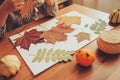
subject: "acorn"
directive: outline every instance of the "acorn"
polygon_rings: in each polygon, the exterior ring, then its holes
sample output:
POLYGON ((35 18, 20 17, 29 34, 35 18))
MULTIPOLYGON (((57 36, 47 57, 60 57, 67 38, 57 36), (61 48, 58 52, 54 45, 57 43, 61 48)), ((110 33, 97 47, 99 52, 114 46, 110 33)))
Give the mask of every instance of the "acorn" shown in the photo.
POLYGON ((110 13, 109 18, 110 23, 115 24, 119 24, 120 22, 120 9, 115 9, 117 10, 114 10, 110 13))

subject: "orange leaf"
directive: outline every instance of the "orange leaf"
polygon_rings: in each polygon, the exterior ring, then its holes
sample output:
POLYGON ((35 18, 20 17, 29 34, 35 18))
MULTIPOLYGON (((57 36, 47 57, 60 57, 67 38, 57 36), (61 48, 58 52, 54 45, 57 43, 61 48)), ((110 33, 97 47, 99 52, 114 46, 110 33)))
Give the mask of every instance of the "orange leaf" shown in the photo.
POLYGON ((25 3, 21 11, 20 10, 21 18, 25 18, 23 17, 27 16, 28 13, 32 13, 33 12, 34 4, 35 4, 34 1, 36 0, 25 0, 25 3))
POLYGON ((39 36, 46 39, 47 43, 53 43, 53 44, 57 41, 63 41, 67 39, 67 36, 63 33, 58 32, 53 30, 47 30, 49 31, 45 31, 39 36))
POLYGON ((69 26, 71 26, 73 24, 78 24, 78 26, 81 22, 81 18, 78 16, 61 16, 63 17, 59 17, 58 20, 57 24, 65 23, 64 24, 64 25, 69 26))
POLYGON ((73 31, 74 29, 69 26, 66 26, 62 24, 61 24, 57 25, 57 26, 52 28, 51 30, 45 31, 39 36, 45 39, 46 39, 47 43, 53 43, 53 44, 58 41, 65 41, 67 39, 67 35, 64 33, 69 33, 73 31))
POLYGON ((52 28, 52 30, 53 30, 63 33, 69 33, 73 31, 74 29, 69 26, 65 26, 63 22, 62 24, 57 25, 57 26, 52 28))

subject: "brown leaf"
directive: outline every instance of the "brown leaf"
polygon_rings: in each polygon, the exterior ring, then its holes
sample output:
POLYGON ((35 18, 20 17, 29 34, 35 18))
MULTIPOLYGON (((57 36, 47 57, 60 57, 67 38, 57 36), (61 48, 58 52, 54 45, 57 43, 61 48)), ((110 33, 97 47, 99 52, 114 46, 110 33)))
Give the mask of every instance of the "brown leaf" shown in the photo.
POLYGON ((57 26, 52 28, 51 30, 45 31, 40 35, 40 37, 45 39, 47 43, 53 43, 53 44, 58 41, 65 41, 67 39, 67 35, 64 33, 69 33, 73 31, 74 29, 69 26, 66 26, 62 24, 61 24, 57 25, 57 26))
POLYGON ((16 40, 15 45, 16 46, 18 46, 22 44, 22 41, 24 37, 20 37, 16 39, 14 40, 16 40))
POLYGON ((53 30, 51 30, 51 32, 54 37, 56 41, 63 41, 67 39, 67 35, 66 35, 63 33, 58 32, 53 30))
POLYGON ((44 31, 43 34, 42 34, 39 36, 46 39, 47 43, 53 43, 53 44, 57 41, 63 41, 67 39, 67 36, 63 33, 61 33, 57 31, 51 30, 47 30, 49 31, 44 31))
POLYGON ((85 40, 90 40, 90 35, 87 33, 81 32, 78 34, 74 36, 77 37, 78 42, 81 42, 85 40))
POLYGON ((24 18, 28 13, 32 13, 33 11, 34 5, 35 3, 33 2, 37 0, 25 0, 25 3, 21 11, 20 10, 21 18, 24 18))
POLYGON ((69 26, 65 26, 63 23, 58 25, 57 26, 52 28, 52 30, 57 31, 61 33, 69 33, 73 31, 74 29, 69 26))
POLYGON ((29 50, 30 44, 33 43, 33 44, 45 42, 43 38, 39 38, 39 35, 44 32, 40 31, 35 30, 37 29, 32 29, 34 30, 31 30, 27 32, 24 33, 24 36, 20 37, 21 38, 16 39, 15 46, 20 46, 22 48, 29 50))
POLYGON ((64 23, 64 25, 69 26, 71 26, 73 24, 78 24, 78 26, 81 22, 80 18, 81 20, 81 18, 77 16, 63 16, 59 18, 58 17, 58 21, 57 24, 61 24, 64 23))

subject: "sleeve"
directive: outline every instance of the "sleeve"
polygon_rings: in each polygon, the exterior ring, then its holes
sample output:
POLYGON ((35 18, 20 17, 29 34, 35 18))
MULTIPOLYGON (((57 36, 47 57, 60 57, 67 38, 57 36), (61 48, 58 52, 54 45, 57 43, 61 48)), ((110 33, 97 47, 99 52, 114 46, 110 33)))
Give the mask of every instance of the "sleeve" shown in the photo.
POLYGON ((0 28, 0 40, 2 40, 4 38, 6 30, 6 25, 5 25, 1 27, 0 28))
MULTIPOLYGON (((2 25, 4 26, 0 27, 0 39, 1 41, 4 37, 6 32, 6 25, 2 25)), ((1 0, 0 3, 0 5, 5 1, 3 0, 1 0)))
POLYGON ((4 1, 5 0, 0 0, 0 6, 4 1))
POLYGON ((58 11, 58 5, 56 0, 54 0, 55 4, 55 6, 52 6, 48 5, 45 1, 41 6, 37 6, 38 12, 44 16, 47 17, 51 16, 55 16, 57 11, 58 11))

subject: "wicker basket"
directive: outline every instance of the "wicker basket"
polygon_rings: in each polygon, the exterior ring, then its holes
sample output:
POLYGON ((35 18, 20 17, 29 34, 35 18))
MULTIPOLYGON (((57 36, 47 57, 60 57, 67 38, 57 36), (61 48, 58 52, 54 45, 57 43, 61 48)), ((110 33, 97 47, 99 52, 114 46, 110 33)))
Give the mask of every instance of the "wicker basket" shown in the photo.
POLYGON ((111 31, 107 31, 101 34, 97 40, 97 44, 99 49, 104 52, 107 53, 112 54, 116 54, 120 53, 120 30, 109 30, 111 31))

